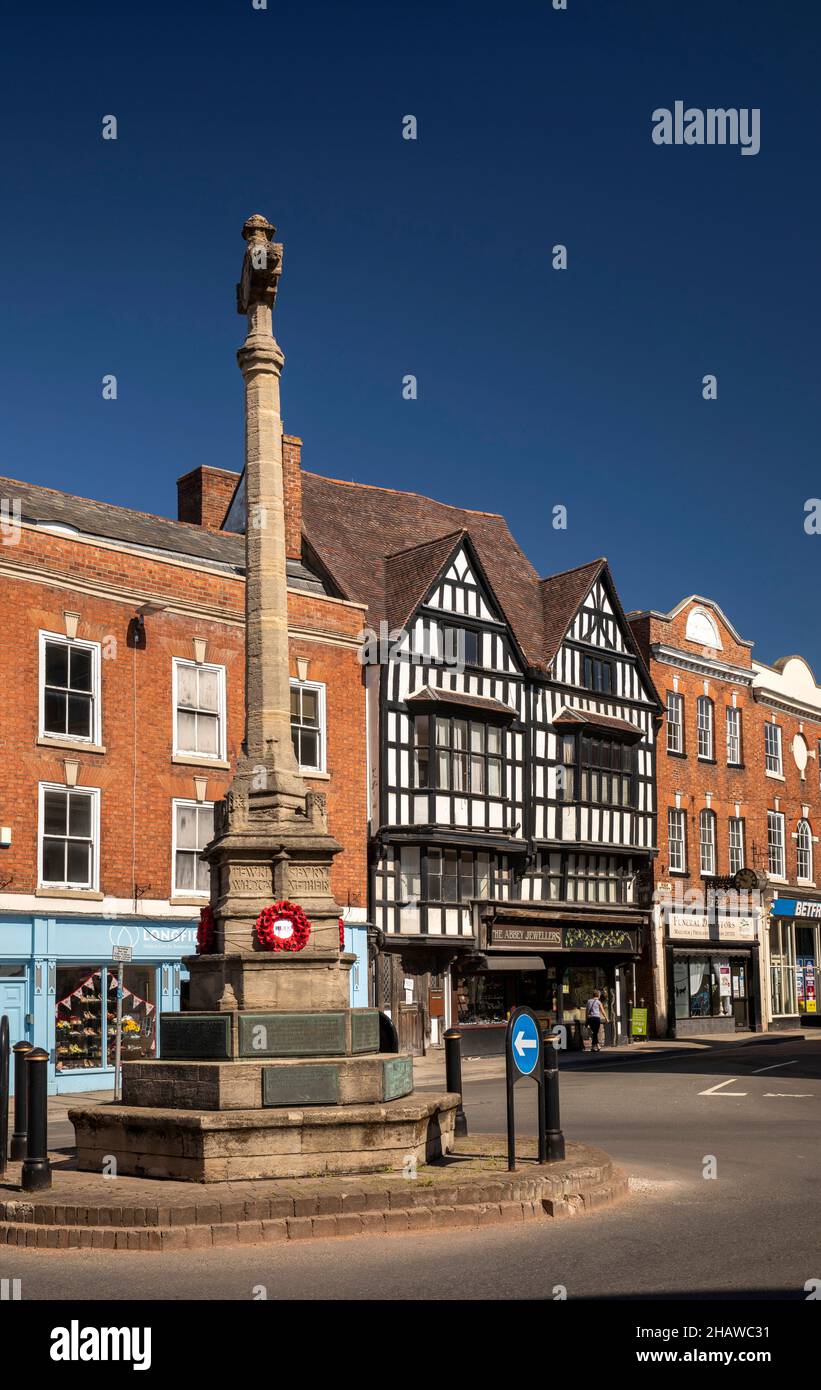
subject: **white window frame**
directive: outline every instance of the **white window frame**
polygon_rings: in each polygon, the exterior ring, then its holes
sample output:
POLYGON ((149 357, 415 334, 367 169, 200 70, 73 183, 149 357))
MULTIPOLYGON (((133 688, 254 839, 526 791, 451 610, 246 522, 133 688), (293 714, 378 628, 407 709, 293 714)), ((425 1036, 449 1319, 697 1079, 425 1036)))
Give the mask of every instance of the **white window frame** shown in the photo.
POLYGON ((70 787, 63 783, 40 782, 38 786, 37 882, 39 889, 62 891, 99 892, 100 840, 100 789, 81 786, 70 787), (45 792, 60 792, 66 794, 79 794, 89 796, 92 802, 91 815, 92 831, 91 880, 90 884, 75 884, 45 880, 43 876, 44 809, 45 792))
POLYGON ((712 762, 714 758, 714 703, 709 696, 699 696, 697 702, 697 759, 712 762), (709 752, 702 752, 702 744, 709 747, 709 752), (701 718, 704 711, 705 717, 701 718))
POLYGON ((171 876, 171 898, 188 897, 202 898, 203 902, 207 901, 210 895, 210 888, 203 889, 178 887, 176 880, 177 832, 177 811, 179 807, 188 807, 200 809, 211 808, 213 813, 215 803, 208 801, 200 801, 188 798, 173 798, 172 803, 172 853, 171 876))
POLYGON ((769 776, 783 777, 782 735, 781 726, 771 721, 767 721, 764 726, 765 732, 765 771, 769 776), (769 746, 769 736, 775 732, 775 741, 776 747, 774 753, 769 746), (775 765, 770 766, 771 762, 775 765))
POLYGON ((668 866, 670 873, 687 873, 686 863, 687 859, 686 842, 686 820, 684 811, 677 808, 668 808, 668 866), (681 863, 674 865, 671 851, 674 844, 680 845, 681 855, 681 863), (675 822, 680 829, 680 838, 671 836, 671 829, 675 822))
POLYGON ((802 818, 798 823, 796 835, 797 877, 799 882, 808 884, 813 882, 813 840, 811 828, 808 820, 802 818), (806 856, 808 871, 805 875, 801 873, 801 855, 806 856), (806 842, 802 846, 802 831, 805 832, 806 842))
POLYGON ((744 821, 742 817, 730 817, 728 821, 728 861, 729 873, 733 874, 745 866, 745 850, 744 821), (734 840, 734 831, 737 827, 737 838, 734 840))
POLYGON ((200 662, 180 657, 172 657, 172 748, 174 756, 183 759, 200 760, 217 763, 226 761, 227 734, 226 725, 226 669, 224 665, 200 662), (178 743, 178 672, 180 667, 185 667, 216 672, 218 679, 218 751, 212 754, 181 748, 178 743))
POLYGON ((728 705, 726 709, 726 749, 728 766, 740 766, 742 759, 742 730, 741 709, 736 706, 728 705), (735 757, 730 754, 735 743, 735 757))
POLYGON ((785 858, 786 854, 785 817, 783 813, 772 811, 767 811, 767 819, 768 873, 771 878, 785 879, 785 858), (778 850, 780 857, 780 869, 773 868, 773 850, 778 850), (775 829, 779 831, 778 839, 773 833, 775 829))
POLYGON ((38 688, 39 692, 38 738, 53 739, 81 746, 99 746, 101 742, 102 715, 101 678, 101 643, 75 638, 70 640, 65 634, 39 630, 38 688), (92 655, 92 711, 91 732, 89 737, 45 730, 45 676, 47 643, 54 643, 68 648, 75 647, 90 651, 92 655))
POLYGON ((667 692, 667 753, 680 754, 684 752, 684 697, 677 692, 667 692), (672 731, 676 731, 676 747, 671 737, 672 731), (671 709, 675 710, 678 717, 675 719, 671 719, 671 709))
POLYGON ((714 877, 716 873, 717 856, 716 835, 716 814, 708 808, 703 808, 699 816, 699 851, 700 873, 702 877, 714 877), (709 850, 709 867, 705 867, 705 849, 709 850), (709 827, 710 833, 708 840, 704 836, 704 826, 709 827))
POLYGON ((318 768, 300 764, 300 771, 307 777, 319 774, 325 774, 327 770, 327 729, 326 706, 326 684, 322 682, 302 681, 296 678, 290 678, 290 689, 310 690, 316 691, 318 695, 319 729, 319 744, 320 764, 318 768))

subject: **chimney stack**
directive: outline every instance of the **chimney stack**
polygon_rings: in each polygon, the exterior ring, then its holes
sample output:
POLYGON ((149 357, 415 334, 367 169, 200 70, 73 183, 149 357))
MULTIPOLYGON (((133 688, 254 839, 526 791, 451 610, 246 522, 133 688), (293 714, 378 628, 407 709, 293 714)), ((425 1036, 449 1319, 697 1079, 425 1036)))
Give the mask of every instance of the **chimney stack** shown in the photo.
POLYGON ((286 552, 287 559, 302 560, 302 500, 301 477, 301 455, 302 441, 299 437, 283 435, 282 442, 283 484, 284 500, 286 552))
POLYGON ((195 524, 211 530, 220 531, 240 476, 234 471, 207 466, 199 466, 177 480, 178 507, 178 520, 195 524))

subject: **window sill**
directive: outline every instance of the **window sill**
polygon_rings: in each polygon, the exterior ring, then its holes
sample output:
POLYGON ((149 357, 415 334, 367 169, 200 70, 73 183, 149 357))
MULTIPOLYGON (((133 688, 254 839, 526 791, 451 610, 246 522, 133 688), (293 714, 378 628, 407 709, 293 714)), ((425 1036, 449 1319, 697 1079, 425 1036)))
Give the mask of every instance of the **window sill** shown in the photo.
POLYGON ((35 889, 35 896, 45 898, 59 898, 72 900, 95 901, 102 901, 105 895, 101 892, 92 890, 72 889, 56 885, 52 887, 39 887, 35 889))
POLYGON ((105 754, 107 750, 105 746, 96 744, 90 741, 76 740, 47 735, 40 735, 36 740, 36 746, 57 749, 79 753, 105 754))
POLYGON ((728 770, 742 771, 745 770, 745 763, 728 762, 727 765, 728 770))
POLYGON ((226 759, 203 757, 194 754, 185 754, 173 753, 171 759, 172 763, 177 765, 216 769, 221 770, 230 770, 230 764, 226 759))
POLYGON ((773 780, 777 780, 783 782, 787 781, 785 777, 782 773, 773 772, 765 769, 765 776, 773 780))
POLYGON ((169 901, 171 906, 189 906, 201 908, 209 904, 210 898, 208 893, 204 893, 200 895, 175 895, 171 897, 169 901))
POLYGON ((666 749, 667 756, 682 759, 686 759, 688 754, 684 751, 681 751, 666 749))
POLYGON ((770 873, 769 870, 767 876, 770 882, 786 885, 788 881, 786 876, 770 873))
POLYGON ((708 765, 717 766, 717 760, 713 757, 705 757, 701 755, 698 755, 697 760, 700 763, 708 765))
POLYGON ((330 773, 323 771, 299 767, 300 775, 308 779, 317 780, 330 780, 330 773))

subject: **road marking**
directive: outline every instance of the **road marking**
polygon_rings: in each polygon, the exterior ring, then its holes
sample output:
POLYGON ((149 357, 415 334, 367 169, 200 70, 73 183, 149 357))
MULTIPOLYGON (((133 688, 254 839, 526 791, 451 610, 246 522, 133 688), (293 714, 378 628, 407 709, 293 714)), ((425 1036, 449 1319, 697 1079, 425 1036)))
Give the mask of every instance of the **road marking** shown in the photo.
POLYGON ((752 1074, 758 1074, 784 1066, 791 1065, 795 1065, 798 1063, 798 1059, 794 1059, 782 1062, 763 1068, 755 1070, 752 1074))
POLYGON ((712 1095, 719 1094, 729 1096, 735 1096, 739 1097, 748 1095, 748 1092, 727 1092, 722 1089, 738 1080, 738 1078, 731 1078, 697 1094, 702 1095, 712 1095))
POLYGON ((764 1098, 812 1098, 813 1093, 764 1093, 764 1098))

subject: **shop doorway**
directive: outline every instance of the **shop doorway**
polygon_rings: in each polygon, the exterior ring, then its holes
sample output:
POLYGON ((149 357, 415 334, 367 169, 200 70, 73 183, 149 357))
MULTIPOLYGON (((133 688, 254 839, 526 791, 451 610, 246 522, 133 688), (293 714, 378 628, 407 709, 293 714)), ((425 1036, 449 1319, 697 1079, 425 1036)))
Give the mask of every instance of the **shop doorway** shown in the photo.
POLYGON ((742 1031, 748 1030, 749 1024, 748 965, 748 961, 735 957, 731 962, 731 989, 732 1010, 736 1029, 742 1031))

